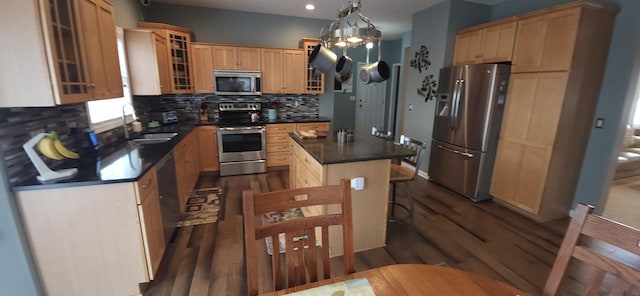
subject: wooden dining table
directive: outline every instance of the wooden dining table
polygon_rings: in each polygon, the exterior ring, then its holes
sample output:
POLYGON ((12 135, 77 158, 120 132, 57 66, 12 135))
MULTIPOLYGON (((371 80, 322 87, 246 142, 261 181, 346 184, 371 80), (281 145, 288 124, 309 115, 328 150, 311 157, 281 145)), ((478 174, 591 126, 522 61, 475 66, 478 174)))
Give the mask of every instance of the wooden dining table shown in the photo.
POLYGON ((446 267, 422 264, 398 264, 375 268, 316 282, 298 286, 265 294, 269 296, 282 295, 334 284, 346 281, 363 278, 368 280, 371 289, 375 295, 469 295, 477 296, 488 295, 495 296, 508 295, 512 296, 519 295, 523 296, 528 294, 499 281, 491 279, 483 275, 446 267))

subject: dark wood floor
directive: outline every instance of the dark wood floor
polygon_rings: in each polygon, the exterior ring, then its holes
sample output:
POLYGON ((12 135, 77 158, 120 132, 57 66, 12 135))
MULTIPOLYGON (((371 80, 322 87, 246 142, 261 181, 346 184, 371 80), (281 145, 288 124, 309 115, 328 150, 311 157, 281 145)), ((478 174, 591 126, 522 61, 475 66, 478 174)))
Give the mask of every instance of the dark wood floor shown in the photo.
MULTIPOLYGON (((387 247, 356 253, 356 270, 363 270, 375 267, 399 263, 445 264, 451 267, 483 274, 516 287, 533 295, 540 295, 569 221, 566 219, 540 224, 516 214, 494 202, 474 203, 424 179, 419 178, 411 184, 410 189, 416 201, 414 225, 398 222, 388 224, 387 247)), ((243 247, 243 233, 241 209, 241 191, 251 189, 262 192, 288 188, 288 170, 251 175, 220 177, 214 174, 202 174, 196 188, 223 187, 225 191, 224 218, 217 223, 179 228, 168 246, 156 278, 146 289, 144 295, 246 295, 243 247)), ((401 201, 407 197, 400 196, 401 201)))

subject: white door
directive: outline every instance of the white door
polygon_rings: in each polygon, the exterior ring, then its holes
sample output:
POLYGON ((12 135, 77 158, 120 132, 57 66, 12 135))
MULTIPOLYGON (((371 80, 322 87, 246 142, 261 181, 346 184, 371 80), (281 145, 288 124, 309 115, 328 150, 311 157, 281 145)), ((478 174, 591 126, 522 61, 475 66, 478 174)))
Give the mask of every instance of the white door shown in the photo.
MULTIPOLYGON (((386 86, 386 81, 379 83, 365 84, 359 78, 357 74, 353 79, 357 80, 356 116, 355 127, 356 131, 370 131, 373 126, 383 130, 384 127, 384 117, 386 108, 385 104, 386 86)), ((358 63, 358 70, 364 63, 358 63)))

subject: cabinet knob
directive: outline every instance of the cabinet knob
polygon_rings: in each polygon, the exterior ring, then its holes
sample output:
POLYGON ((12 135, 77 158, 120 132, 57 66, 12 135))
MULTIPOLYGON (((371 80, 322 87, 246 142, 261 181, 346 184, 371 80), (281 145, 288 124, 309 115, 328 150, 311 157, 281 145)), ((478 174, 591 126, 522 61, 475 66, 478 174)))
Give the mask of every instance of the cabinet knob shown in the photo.
POLYGON ((95 86, 95 83, 90 83, 89 82, 88 87, 95 88, 96 84, 95 86))

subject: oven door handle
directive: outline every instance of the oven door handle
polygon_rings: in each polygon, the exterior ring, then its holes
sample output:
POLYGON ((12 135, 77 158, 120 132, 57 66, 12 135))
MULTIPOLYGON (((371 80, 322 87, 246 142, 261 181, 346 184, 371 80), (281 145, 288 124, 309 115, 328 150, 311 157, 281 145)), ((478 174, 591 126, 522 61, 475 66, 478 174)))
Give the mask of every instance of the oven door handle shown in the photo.
POLYGON ((217 128, 221 131, 238 131, 255 130, 262 130, 265 128, 261 126, 254 126, 252 127, 223 127, 217 128))

